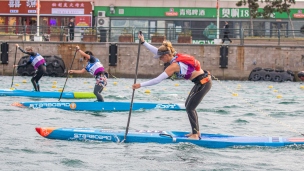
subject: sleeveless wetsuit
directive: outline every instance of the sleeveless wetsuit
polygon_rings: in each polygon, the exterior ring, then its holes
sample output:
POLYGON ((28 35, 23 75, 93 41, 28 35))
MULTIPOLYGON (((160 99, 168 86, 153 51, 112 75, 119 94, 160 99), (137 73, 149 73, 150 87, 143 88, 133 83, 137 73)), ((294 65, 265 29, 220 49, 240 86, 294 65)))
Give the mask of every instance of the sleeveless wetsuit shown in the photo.
MULTIPOLYGON (((195 84, 192 89, 186 100, 185 105, 188 116, 191 126, 192 130, 192 134, 196 134, 199 130, 198 116, 197 115, 196 108, 202 100, 203 98, 211 88, 212 84, 211 79, 209 72, 204 71, 204 74, 202 74, 198 76, 191 81, 195 83, 195 84)), ((176 59, 181 55, 176 55, 170 62, 170 64, 174 62, 175 62, 179 65, 180 69, 180 71, 173 74, 171 77, 190 79, 192 74, 195 70, 202 70, 198 67, 199 63, 194 66, 191 63, 187 64, 186 62, 182 62, 176 59)), ((166 73, 162 73, 159 77, 143 83, 141 83, 141 86, 148 86, 156 84, 167 77, 168 76, 166 73)), ((158 49, 150 44, 144 41, 143 45, 150 51, 154 54, 155 54, 154 58, 158 58, 159 57, 158 53, 157 55, 158 49)), ((194 61, 194 65, 197 61, 194 61)))
MULTIPOLYGON (((203 98, 211 88, 212 84, 210 76, 207 71, 204 71, 204 74, 198 76, 191 81, 195 83, 195 84, 189 94, 185 103, 185 105, 188 116, 191 126, 192 130, 192 134, 196 134, 199 130, 198 116, 196 111, 196 107, 199 105, 203 98), (207 79, 209 80, 205 83, 201 81, 203 79, 207 79), (210 79, 207 78, 209 77, 210 79)), ((174 73, 176 78, 180 78, 189 79, 195 70, 194 66, 190 65, 191 64, 186 64, 182 62, 177 62, 180 67, 180 71, 178 73, 174 73)), ((174 62, 176 62, 176 57, 174 57, 170 62, 170 64, 174 62)))

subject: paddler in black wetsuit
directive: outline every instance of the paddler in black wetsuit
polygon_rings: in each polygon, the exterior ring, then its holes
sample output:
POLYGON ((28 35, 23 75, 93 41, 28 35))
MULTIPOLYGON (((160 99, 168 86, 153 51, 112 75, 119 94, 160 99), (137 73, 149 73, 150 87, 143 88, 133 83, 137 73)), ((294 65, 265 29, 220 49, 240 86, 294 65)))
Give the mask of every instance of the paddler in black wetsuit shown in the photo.
POLYGON ((139 39, 141 39, 142 44, 153 53, 155 54, 154 58, 158 58, 165 63, 170 62, 170 65, 166 68, 164 72, 157 77, 151 80, 138 84, 133 84, 132 88, 137 89, 141 87, 150 86, 157 84, 164 80, 170 76, 174 75, 178 78, 182 78, 191 80, 194 84, 194 85, 185 103, 185 105, 189 120, 191 125, 192 131, 191 133, 186 135, 188 137, 192 139, 200 139, 200 133, 198 120, 198 116, 196 110, 196 108, 202 100, 204 96, 208 93, 211 88, 212 84, 210 73, 201 69, 200 65, 198 61, 198 65, 193 65, 188 63, 182 62, 177 59, 180 57, 187 56, 187 54, 180 54, 176 53, 170 41, 164 41, 162 45, 158 49, 150 44, 144 41, 144 37, 142 35, 138 35, 139 39))
POLYGON ((33 48, 31 47, 27 47, 26 46, 25 51, 17 44, 16 45, 20 51, 26 54, 30 55, 30 58, 28 62, 21 65, 13 65, 13 67, 19 67, 17 68, 31 64, 34 68, 35 69, 35 73, 31 80, 32 83, 35 91, 40 91, 40 87, 38 82, 41 78, 43 75, 47 73, 46 70, 46 62, 45 60, 39 53, 33 52, 33 48))

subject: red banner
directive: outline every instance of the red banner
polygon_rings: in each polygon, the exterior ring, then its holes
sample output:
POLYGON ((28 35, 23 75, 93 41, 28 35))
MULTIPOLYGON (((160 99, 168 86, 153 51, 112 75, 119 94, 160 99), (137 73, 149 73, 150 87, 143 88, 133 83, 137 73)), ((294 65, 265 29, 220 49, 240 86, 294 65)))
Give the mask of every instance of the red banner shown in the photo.
MULTIPOLYGON (((41 1, 40 4, 40 14, 60 14, 64 15, 67 14, 80 15, 84 14, 89 15, 92 10, 92 6, 90 2, 85 2, 73 1, 69 2, 65 1, 41 1)), ((0 13, 13 14, 36 14, 37 12, 37 4, 30 1, 8 0, 4 1, 0 1, 0 13)))
POLYGON ((75 16, 75 26, 82 27, 91 27, 91 17, 89 16, 75 16))

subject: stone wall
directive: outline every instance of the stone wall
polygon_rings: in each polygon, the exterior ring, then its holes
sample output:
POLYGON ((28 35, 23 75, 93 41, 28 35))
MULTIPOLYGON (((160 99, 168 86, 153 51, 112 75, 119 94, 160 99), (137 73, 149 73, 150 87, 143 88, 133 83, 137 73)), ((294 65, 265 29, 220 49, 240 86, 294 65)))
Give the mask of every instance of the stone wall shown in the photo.
MULTIPOLYGON (((186 53, 195 56, 201 63, 203 69, 208 70, 216 77, 223 80, 247 80, 251 71, 256 67, 290 70, 295 72, 302 71, 304 67, 304 49, 303 42, 296 41, 294 46, 291 42, 287 45, 282 46, 263 44, 263 42, 259 41, 259 45, 252 44, 251 46, 248 41, 246 46, 233 45, 229 46, 228 57, 228 68, 219 68, 220 46, 216 45, 173 44, 176 51, 180 53, 186 53)), ((71 68, 72 60, 73 62, 72 69, 81 69, 86 65, 79 54, 77 54, 74 60, 75 48, 78 44, 83 51, 89 50, 92 51, 95 57, 99 58, 107 71, 119 78, 134 78, 138 51, 138 43, 118 43, 117 62, 117 66, 109 66, 109 43, 81 43, 32 42, 9 42, 9 64, 0 64, 0 75, 12 75, 13 71, 12 66, 14 62, 15 50, 15 44, 18 43, 21 47, 32 46, 34 50, 43 55, 56 55, 63 58, 67 69, 71 68)), ((153 54, 147 50, 144 46, 141 46, 138 70, 138 78, 151 78, 156 76, 162 72, 164 68, 163 63, 159 60, 153 58, 153 54)), ((18 49, 17 53, 16 64, 23 55, 18 49)), ((73 75, 76 76, 91 77, 88 73, 81 75, 73 75)), ((158 47, 161 44, 152 44, 158 47)))

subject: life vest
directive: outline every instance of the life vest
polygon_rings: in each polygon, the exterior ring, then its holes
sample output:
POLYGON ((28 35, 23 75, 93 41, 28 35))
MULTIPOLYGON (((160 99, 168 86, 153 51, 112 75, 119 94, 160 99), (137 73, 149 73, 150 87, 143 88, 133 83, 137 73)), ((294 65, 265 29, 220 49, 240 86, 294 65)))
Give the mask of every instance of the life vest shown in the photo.
POLYGON ((37 69, 40 65, 44 64, 44 66, 46 62, 44 58, 38 53, 37 52, 36 56, 30 56, 30 61, 32 65, 34 68, 35 69, 37 69))
POLYGON ((95 76, 100 72, 104 71, 104 67, 103 66, 100 62, 99 59, 96 58, 92 56, 89 57, 94 59, 94 61, 92 64, 89 59, 87 66, 85 67, 86 71, 90 73, 90 74, 95 76))
POLYGON ((179 52, 176 56, 178 57, 174 60, 177 62, 181 62, 183 63, 192 65, 195 69, 196 71, 200 71, 201 69, 200 63, 199 61, 195 59, 196 58, 192 56, 187 54, 179 54, 179 52))

